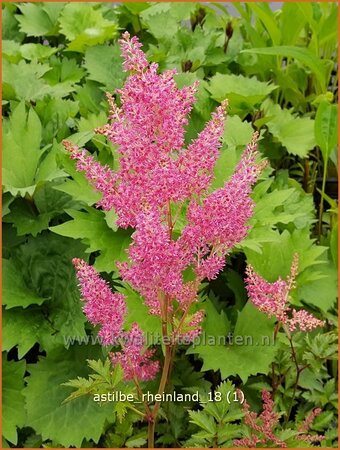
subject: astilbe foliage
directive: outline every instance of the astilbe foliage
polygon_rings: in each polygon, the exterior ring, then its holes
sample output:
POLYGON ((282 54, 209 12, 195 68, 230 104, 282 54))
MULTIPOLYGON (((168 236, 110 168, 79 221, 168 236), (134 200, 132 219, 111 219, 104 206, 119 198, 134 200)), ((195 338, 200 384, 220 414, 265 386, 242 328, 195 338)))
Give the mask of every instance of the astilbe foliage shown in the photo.
MULTIPOLYGON (((280 414, 276 412, 274 402, 269 391, 265 390, 262 391, 263 411, 259 414, 250 410, 250 407, 246 400, 243 404, 244 417, 243 420, 249 431, 248 435, 243 438, 234 440, 234 446, 239 447, 254 448, 258 446, 262 447, 265 446, 286 448, 288 444, 277 435, 281 431, 280 418, 280 414)), ((308 416, 305 420, 298 428, 295 439, 309 443, 315 443, 323 440, 325 436, 319 435, 314 435, 308 434, 310 426, 316 417, 321 413, 321 409, 315 408, 308 416)), ((238 393, 240 398, 242 399, 242 394, 238 393)))
POLYGON ((295 280, 298 273, 298 255, 294 254, 290 274, 284 281, 281 277, 273 283, 268 282, 255 272, 251 265, 248 265, 246 269, 247 276, 246 281, 246 288, 250 299, 256 307, 270 317, 274 316, 280 323, 287 326, 290 332, 294 331, 298 328, 302 331, 310 331, 318 326, 322 326, 326 323, 316 318, 305 310, 297 310, 289 306, 289 295, 291 290, 295 288, 296 284, 295 280))
MULTIPOLYGON (((107 94, 110 107, 109 123, 96 131, 106 136, 117 148, 119 158, 117 172, 98 163, 92 155, 69 142, 64 142, 65 147, 76 161, 77 169, 83 172, 95 189, 103 194, 97 205, 105 210, 114 209, 117 215, 117 225, 123 228, 133 227, 132 242, 128 250, 128 262, 117 263, 122 278, 141 294, 151 313, 161 317, 163 333, 171 335, 174 341, 184 337, 190 340, 200 334, 204 315, 202 310, 190 314, 190 307, 197 299, 198 288, 203 279, 214 279, 224 266, 228 252, 246 236, 248 229, 247 223, 253 212, 254 205, 250 195, 252 187, 266 163, 257 163, 256 134, 246 149, 232 177, 219 189, 211 192, 210 187, 213 176, 213 170, 219 154, 226 115, 227 101, 223 102, 212 115, 211 119, 197 137, 185 149, 184 144, 185 127, 194 101, 197 84, 178 90, 174 77, 176 70, 168 70, 161 74, 157 74, 158 64, 148 62, 137 38, 125 33, 120 41, 125 70, 130 72, 123 88, 119 90, 121 107, 116 105, 112 96, 107 94), (173 232, 178 216, 187 207, 186 223, 180 235, 175 238, 173 232), (191 281, 185 281, 183 274, 188 268, 192 273, 191 281)), ((96 281, 91 282, 94 298, 84 287, 89 281, 81 275, 76 263, 83 296, 93 308, 97 302, 103 313, 100 319, 85 312, 91 322, 102 324, 101 335, 105 335, 110 325, 105 323, 105 313, 116 327, 113 334, 124 337, 124 332, 118 330, 118 319, 114 321, 108 311, 119 302, 121 315, 126 314, 122 297, 115 294, 109 295, 107 286, 100 295, 94 285, 96 281)), ((149 368, 147 374, 139 372, 143 379, 156 372, 158 367, 150 358, 153 352, 147 351, 142 355, 142 345, 127 344, 120 353, 113 354, 112 361, 121 363, 124 367, 127 379, 132 377, 131 365, 149 368)), ((135 337, 141 333, 135 324, 129 332, 135 337)))

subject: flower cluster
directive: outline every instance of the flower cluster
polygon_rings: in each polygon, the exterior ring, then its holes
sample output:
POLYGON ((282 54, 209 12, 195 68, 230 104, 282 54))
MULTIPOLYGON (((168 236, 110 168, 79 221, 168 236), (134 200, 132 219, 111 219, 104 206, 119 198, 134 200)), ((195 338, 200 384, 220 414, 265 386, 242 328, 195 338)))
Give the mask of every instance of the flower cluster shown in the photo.
POLYGON ((299 434, 296 436, 297 440, 303 441, 308 443, 310 444, 318 442, 320 442, 325 439, 325 436, 321 435, 312 435, 308 434, 310 427, 317 416, 319 416, 322 411, 321 408, 314 408, 307 417, 302 423, 299 427, 298 430, 299 434))
POLYGON ((243 404, 244 416, 244 422, 252 431, 251 436, 240 439, 234 440, 234 445, 241 447, 255 447, 259 444, 263 444, 272 443, 276 446, 282 448, 287 447, 286 443, 280 439, 275 434, 275 429, 279 422, 279 414, 274 411, 274 403, 269 392, 266 390, 262 390, 263 410, 259 417, 256 412, 251 412, 249 405, 245 400, 243 404))
POLYGON ((120 344, 122 347, 122 351, 111 355, 112 362, 120 362, 124 370, 125 379, 132 379, 136 377, 143 380, 153 379, 159 369, 158 361, 152 361, 153 351, 148 349, 143 353, 144 342, 143 335, 137 324, 133 324, 131 330, 127 332, 123 331, 123 326, 127 310, 125 300, 125 296, 119 293, 113 293, 105 280, 103 280, 92 266, 88 265, 85 261, 75 257, 73 261, 80 287, 82 299, 85 303, 83 310, 88 320, 94 325, 100 325, 100 330, 98 334, 102 341, 103 345, 115 345, 120 344))
MULTIPOLYGON (((255 412, 250 411, 250 406, 245 400, 243 404, 244 418, 244 423, 250 428, 250 435, 243 438, 234 440, 234 445, 238 447, 255 448, 259 443, 262 446, 273 446, 283 448, 287 448, 287 443, 278 437, 277 433, 281 431, 279 422, 280 416, 274 409, 274 402, 268 390, 262 390, 263 411, 259 415, 255 412)), ((318 435, 309 435, 308 432, 311 425, 314 420, 320 413, 321 409, 317 408, 311 412, 304 422, 299 426, 296 439, 302 441, 309 443, 319 442, 324 439, 324 436, 318 435)), ((243 397, 239 395, 241 399, 243 397)))
MULTIPOLYGON (((213 192, 209 191, 213 175, 213 170, 219 154, 226 115, 227 101, 222 102, 198 136, 185 148, 184 143, 185 127, 194 102, 197 83, 180 89, 176 86, 174 69, 157 74, 158 64, 148 62, 136 36, 132 39, 126 31, 119 42, 124 60, 124 70, 129 71, 124 87, 116 91, 120 96, 120 108, 116 105, 112 96, 107 93, 110 109, 109 123, 96 131, 104 135, 116 146, 119 158, 117 171, 97 162, 91 154, 66 141, 64 144, 79 171, 83 171, 93 187, 103 195, 97 206, 107 210, 114 209, 117 215, 117 225, 123 228, 131 227, 135 228, 128 251, 129 261, 117 264, 121 277, 140 293, 152 314, 159 315, 164 323, 172 324, 172 336, 194 339, 201 331, 201 325, 204 315, 202 310, 190 315, 190 307, 197 299, 197 292, 203 279, 214 279, 223 268, 229 251, 244 238, 248 231, 247 223, 253 212, 253 202, 250 196, 251 190, 265 164, 256 162, 258 155, 256 148, 257 133, 243 154, 233 176, 219 189, 213 192), (179 215, 186 210, 186 223, 175 239, 173 231, 179 215), (185 280, 184 274, 188 269, 193 275, 190 281, 185 280)), ((131 378, 130 366, 151 369, 145 362, 153 355, 147 351, 142 357, 135 344, 125 346, 123 351, 112 356, 112 361, 121 363, 131 378), (129 356, 130 349, 135 356, 129 356)), ((106 335, 114 327, 118 328, 122 323, 106 312, 106 306, 124 300, 116 294, 109 294, 101 282, 99 289, 105 298, 102 316, 94 322, 102 324, 101 335, 106 335), (110 318, 104 323, 105 314, 110 318)), ((87 296, 91 308, 101 304, 87 296)), ((139 331, 134 327, 130 332, 137 336, 139 331)), ((124 305, 119 310, 124 315, 124 305)))
POLYGON ((247 276, 246 281, 246 287, 249 297, 255 306, 270 317, 274 316, 278 321, 287 326, 290 331, 294 331, 298 328, 302 331, 309 331, 319 326, 322 326, 326 323, 316 318, 305 310, 297 310, 288 305, 290 291, 295 287, 295 280, 298 273, 298 255, 296 254, 293 259, 290 275, 284 280, 280 278, 273 283, 269 283, 257 274, 253 269, 251 265, 248 265, 246 271, 247 276))

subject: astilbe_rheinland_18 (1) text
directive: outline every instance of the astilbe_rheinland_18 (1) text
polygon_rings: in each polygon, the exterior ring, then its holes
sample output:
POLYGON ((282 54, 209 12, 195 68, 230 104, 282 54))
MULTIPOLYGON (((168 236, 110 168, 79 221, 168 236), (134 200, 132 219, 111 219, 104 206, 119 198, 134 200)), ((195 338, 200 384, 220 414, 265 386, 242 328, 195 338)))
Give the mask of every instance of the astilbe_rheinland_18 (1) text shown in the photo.
MULTIPOLYGON (((253 213, 254 205, 250 195, 254 184, 267 163, 259 158, 256 132, 246 148, 233 174, 222 187, 212 191, 211 186, 215 165, 218 158, 226 117, 227 101, 222 102, 198 136, 185 147, 184 140, 188 116, 194 104, 198 83, 178 89, 174 77, 175 69, 159 73, 157 64, 148 62, 137 37, 132 37, 126 32, 119 41, 124 62, 124 70, 129 73, 123 88, 116 91, 120 98, 119 108, 111 95, 107 94, 110 110, 108 124, 96 130, 118 147, 118 169, 114 171, 109 167, 101 164, 88 152, 67 141, 63 142, 72 159, 76 160, 77 170, 83 172, 91 185, 103 195, 97 206, 107 211, 114 210, 117 216, 117 225, 122 228, 133 227, 132 242, 127 250, 128 262, 117 262, 121 278, 141 295, 150 313, 160 318, 164 347, 164 362, 155 361, 155 350, 146 348, 141 327, 135 322, 128 330, 125 324, 127 309, 123 293, 112 292, 107 282, 86 262, 77 258, 73 260, 80 286, 84 313, 91 323, 100 327, 99 335, 103 345, 120 345, 120 352, 111 353, 112 365, 121 364, 126 382, 132 380, 140 391, 139 381, 153 380, 162 367, 158 392, 162 393, 169 378, 176 345, 184 337, 188 343, 202 332, 203 309, 197 308, 199 287, 204 279, 215 279, 226 263, 226 257, 234 246, 245 238, 249 229, 248 222, 253 213), (176 222, 186 209, 185 221, 180 233, 174 231, 176 222), (184 273, 189 269, 192 274, 190 281, 185 280, 184 273)), ((160 402, 156 402, 152 409, 148 407, 146 416, 149 423, 149 448, 154 445, 153 439, 160 402)))

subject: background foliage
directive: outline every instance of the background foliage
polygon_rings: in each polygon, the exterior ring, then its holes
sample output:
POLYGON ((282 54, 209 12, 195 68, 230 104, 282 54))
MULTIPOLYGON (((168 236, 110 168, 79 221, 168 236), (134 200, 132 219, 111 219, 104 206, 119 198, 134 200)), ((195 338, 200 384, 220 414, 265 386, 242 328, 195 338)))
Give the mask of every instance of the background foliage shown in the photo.
MULTIPOLYGON (((106 92, 121 87, 125 77, 116 40, 124 29, 140 37, 149 58, 163 69, 176 67, 179 87, 200 79, 200 87, 187 131, 187 141, 196 135, 220 101, 228 97, 230 108, 221 154, 215 170, 214 188, 222 185, 232 172, 254 129, 261 130, 260 150, 272 163, 253 191, 256 207, 250 234, 230 257, 226 268, 218 278, 205 287, 201 295, 207 312, 204 328, 206 334, 252 336, 258 347, 201 345, 181 350, 176 361, 172 382, 177 391, 200 391, 203 397, 210 390, 241 387, 254 411, 261 409, 260 390, 274 384, 273 366, 285 375, 277 387, 276 401, 279 411, 286 411, 293 394, 293 369, 284 339, 272 347, 260 343, 260 335, 272 333, 272 325, 247 302, 243 280, 245 259, 269 282, 288 274, 294 251, 300 254, 300 272, 293 305, 303 306, 328 323, 326 331, 296 336, 301 358, 309 364, 299 381, 294 408, 297 423, 315 406, 323 409, 313 428, 326 436, 321 446, 336 446, 336 353, 337 192, 337 3, 286 3, 274 13, 266 3, 234 3, 238 16, 233 18, 222 4, 171 3, 38 3, 6 3, 2 4, 3 45, 3 446, 32 447, 140 447, 146 444, 146 429, 135 415, 120 411, 107 404, 99 408, 89 396, 67 403, 62 403, 73 390, 63 382, 93 372, 104 376, 107 370, 94 360, 105 360, 105 351, 95 342, 96 333, 83 316, 71 260, 74 256, 89 260, 118 288, 128 293, 129 321, 138 319, 144 331, 157 331, 157 319, 148 316, 139 295, 119 284, 114 261, 124 259, 131 232, 116 229, 114 215, 93 208, 99 198, 62 149, 61 141, 66 138, 95 152, 100 162, 116 165, 115 148, 92 129, 107 122, 106 92), (93 360, 89 370, 86 360, 93 360)), ((232 439, 240 435, 240 412, 193 404, 164 404, 157 432, 157 446, 232 446, 232 439)))

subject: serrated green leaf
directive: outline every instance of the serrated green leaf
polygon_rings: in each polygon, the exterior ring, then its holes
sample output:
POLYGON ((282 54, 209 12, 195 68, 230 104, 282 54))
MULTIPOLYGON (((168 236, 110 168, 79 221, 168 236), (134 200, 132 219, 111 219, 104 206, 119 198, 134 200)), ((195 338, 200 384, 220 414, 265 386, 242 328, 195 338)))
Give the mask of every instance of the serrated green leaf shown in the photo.
POLYGON ((21 54, 21 50, 22 46, 17 42, 13 40, 7 40, 3 39, 2 42, 2 50, 3 58, 7 60, 11 63, 17 64, 22 58, 21 54))
POLYGON ((29 239, 27 243, 18 249, 16 257, 20 262, 26 283, 43 298, 50 298, 49 302, 45 305, 49 315, 49 319, 55 330, 52 338, 46 341, 43 345, 52 347, 59 343, 69 346, 72 341, 82 339, 85 335, 84 324, 86 319, 82 311, 79 291, 71 258, 78 257, 85 259, 84 246, 78 241, 61 237, 51 233, 44 232, 35 238, 29 239))
POLYGON ((243 122, 238 116, 227 117, 223 137, 223 142, 227 147, 223 146, 220 152, 220 155, 214 167, 214 178, 211 185, 212 190, 222 187, 227 180, 233 173, 240 155, 240 149, 243 149, 250 142, 253 131, 251 124, 247 122, 243 122))
POLYGON ((315 129, 314 127, 316 143, 320 148, 326 165, 331 152, 336 147, 338 135, 338 109, 336 105, 332 105, 324 101, 319 104, 315 119, 315 129))
POLYGON ((144 303, 143 298, 127 284, 121 282, 121 286, 116 286, 117 290, 126 296, 126 303, 128 308, 126 320, 126 324, 130 325, 138 321, 138 323, 143 332, 149 334, 150 337, 156 337, 161 335, 161 322, 159 317, 149 314, 148 307, 144 303))
POLYGON ((35 101, 42 98, 47 95, 55 94, 55 91, 43 80, 43 76, 50 68, 48 65, 35 62, 26 63, 26 61, 22 60, 17 64, 12 64, 5 59, 3 62, 3 74, 4 96, 4 100, 11 100, 15 99, 29 101, 35 101))
POLYGON ((83 243, 89 247, 88 252, 100 251, 101 255, 96 260, 95 265, 98 271, 104 271, 111 272, 115 266, 115 262, 126 258, 125 251, 130 242, 130 232, 126 230, 121 229, 115 232, 107 226, 105 219, 104 213, 93 208, 88 208, 88 212, 71 211, 69 210, 66 212, 74 219, 65 223, 50 228, 51 231, 60 235, 77 239, 81 239, 83 243))
POLYGON ((68 51, 83 52, 89 46, 93 46, 105 42, 106 40, 114 38, 117 31, 117 27, 116 23, 107 20, 103 18, 102 11, 90 4, 68 3, 62 11, 59 21, 60 27, 60 32, 65 35, 68 41, 70 42, 67 48, 68 51))
POLYGON ((320 84, 322 90, 324 91, 326 88, 326 72, 325 68, 324 61, 319 58, 310 50, 306 48, 295 46, 271 46, 273 47, 256 48, 246 49, 241 51, 244 53, 248 52, 263 55, 277 56, 281 56, 293 58, 300 62, 311 70, 315 75, 320 84))
POLYGON ((82 202, 90 206, 99 201, 101 197, 101 194, 93 189, 93 188, 88 182, 84 174, 77 171, 75 167, 76 163, 70 159, 68 155, 61 155, 60 158, 67 173, 72 176, 72 180, 69 179, 53 188, 55 189, 68 194, 75 200, 82 202))
POLYGON ((9 120, 4 123, 3 132, 3 183, 5 187, 5 192, 10 192, 14 195, 20 192, 23 197, 26 192, 33 193, 35 186, 35 177, 38 165, 42 152, 40 148, 41 136, 41 123, 35 111, 31 108, 27 114, 24 102, 20 102, 13 112, 9 120))
POLYGON ((63 4, 46 5, 43 3, 19 3, 17 7, 21 10, 21 15, 15 15, 20 25, 20 30, 30 36, 44 36, 57 34, 56 16, 64 6, 63 4), (55 11, 55 17, 51 13, 52 9, 55 11))
POLYGON ((23 358, 29 350, 33 347, 35 343, 43 343, 45 335, 51 334, 54 330, 46 320, 46 318, 41 311, 36 308, 28 307, 27 309, 17 308, 13 308, 9 310, 3 310, 2 316, 3 320, 3 343, 2 341, 3 350, 8 351, 17 346, 19 359, 23 358))
MULTIPOLYGON (((69 128, 73 125, 75 117, 79 110, 78 102, 75 102, 69 99, 64 99, 57 97, 45 97, 44 99, 37 102, 35 109, 40 119, 42 126, 42 141, 45 143, 51 143, 55 138, 57 142, 60 142, 70 134, 69 128)), ((55 143, 54 147, 59 148, 55 143)))
POLYGON ((3 437, 16 446, 18 441, 17 432, 17 427, 21 427, 25 425, 26 417, 24 397, 22 393, 24 386, 24 375, 26 368, 26 361, 20 361, 16 362, 12 361, 7 361, 7 353, 3 354, 2 367, 3 372, 2 379, 2 425, 3 437))
POLYGON ((268 101, 264 106, 265 114, 269 116, 270 118, 267 123, 268 129, 279 142, 286 148, 289 153, 302 157, 306 157, 309 151, 313 149, 316 144, 314 133, 314 121, 307 117, 295 117, 286 109, 281 109, 280 105, 275 105, 268 101))
POLYGON ((318 307, 321 311, 326 312, 335 306, 337 298, 338 288, 336 268, 329 262, 329 263, 318 268, 318 271, 320 278, 316 280, 310 280, 299 288, 297 294, 298 298, 305 302, 306 304, 318 307))
POLYGON ((18 199, 10 206, 10 213, 4 217, 4 222, 13 223, 17 230, 18 237, 27 234, 31 234, 35 236, 43 230, 48 228, 49 223, 53 215, 52 213, 45 213, 39 214, 36 209, 35 205, 23 199, 18 199))
POLYGON ((32 43, 27 43, 20 46, 20 52, 23 58, 24 58, 28 60, 33 60, 35 59, 39 61, 49 58, 52 55, 58 51, 58 48, 50 47, 45 45, 32 43))
POLYGON ((46 298, 41 297, 27 287, 24 280, 21 272, 12 260, 4 259, 2 263, 3 277, 3 303, 7 309, 13 308, 19 306, 25 308, 30 305, 34 304, 41 305, 46 299, 46 298))
POLYGON ((197 425, 201 428, 202 428, 209 433, 209 434, 214 435, 216 431, 216 425, 212 417, 208 416, 205 412, 199 411, 189 411, 190 421, 191 422, 197 425))
POLYGON ((253 109, 254 105, 258 104, 266 98, 277 86, 258 81, 255 77, 249 78, 239 75, 230 74, 230 75, 218 73, 210 79, 210 84, 207 89, 211 94, 212 98, 219 102, 228 98, 230 105, 230 110, 232 114, 248 111, 253 109))
POLYGON ((88 79, 96 81, 100 83, 104 86, 105 91, 112 92, 116 89, 122 87, 124 80, 126 76, 122 69, 122 59, 118 45, 117 44, 113 46, 105 45, 100 45, 88 48, 85 54, 85 59, 84 66, 87 70, 89 74, 88 79), (101 60, 101 64, 97 63, 101 60))
POLYGON ((269 320, 264 314, 260 312, 248 301, 246 305, 239 314, 231 341, 226 335, 226 331, 222 334, 215 330, 211 334, 214 344, 208 341, 208 345, 199 345, 194 347, 190 347, 188 353, 198 353, 203 360, 203 365, 202 370, 220 370, 222 379, 224 379, 232 375, 239 375, 245 383, 249 376, 259 373, 267 373, 270 363, 273 361, 276 350, 276 346, 273 342, 273 321, 269 320), (223 345, 223 336, 225 341, 228 345, 223 345), (253 357, 256 352, 256 358, 253 357))
POLYGON ((36 364, 29 366, 30 375, 27 380, 27 386, 24 391, 27 411, 27 425, 33 428, 42 435, 43 440, 49 439, 57 442, 66 447, 74 446, 80 449, 83 439, 92 439, 97 443, 103 431, 106 420, 113 421, 112 405, 100 405, 90 397, 83 397, 67 403, 62 403, 68 395, 71 388, 61 385, 70 378, 77 376, 87 376, 88 372, 86 359, 99 357, 101 350, 96 346, 73 346, 69 350, 59 347, 49 353, 47 358, 43 358, 36 364), (45 400, 48 391, 48 401, 45 400))

